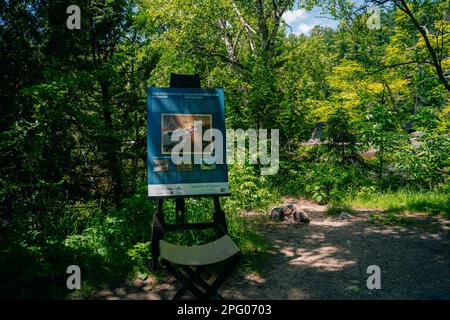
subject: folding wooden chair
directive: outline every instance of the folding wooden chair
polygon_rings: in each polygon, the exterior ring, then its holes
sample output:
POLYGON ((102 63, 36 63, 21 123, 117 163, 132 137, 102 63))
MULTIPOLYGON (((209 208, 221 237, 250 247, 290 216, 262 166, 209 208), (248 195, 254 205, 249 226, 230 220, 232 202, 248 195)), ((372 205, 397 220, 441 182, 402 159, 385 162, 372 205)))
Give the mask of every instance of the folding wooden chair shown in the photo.
POLYGON ((183 285, 172 299, 181 299, 187 291, 191 292, 199 299, 223 299, 217 292, 220 287, 226 280, 237 266, 242 257, 242 253, 228 235, 224 235, 215 241, 199 246, 180 246, 169 243, 163 240, 164 234, 164 230, 158 219, 157 215, 154 216, 152 241, 157 241, 159 249, 158 255, 161 259, 161 262, 168 272, 172 274, 183 285), (210 285, 201 277, 201 273, 205 270, 207 266, 226 261, 225 266, 219 276, 210 285))

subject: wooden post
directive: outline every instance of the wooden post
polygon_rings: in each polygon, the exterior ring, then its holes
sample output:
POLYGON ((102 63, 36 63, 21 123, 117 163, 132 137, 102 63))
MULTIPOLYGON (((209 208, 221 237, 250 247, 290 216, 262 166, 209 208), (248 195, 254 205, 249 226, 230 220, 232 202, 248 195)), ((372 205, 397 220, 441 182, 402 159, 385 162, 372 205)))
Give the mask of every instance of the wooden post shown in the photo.
POLYGON ((183 198, 176 198, 176 224, 183 224, 186 222, 185 211, 185 199, 183 198))
POLYGON ((161 224, 163 224, 165 223, 164 219, 163 206, 163 199, 159 199, 157 205, 157 210, 156 214, 161 224))
POLYGON ((159 249, 159 242, 164 236, 164 230, 163 226, 164 222, 163 203, 163 199, 159 199, 157 205, 157 210, 155 216, 153 220, 152 231, 151 247, 152 265, 152 270, 155 271, 158 269, 158 259, 160 254, 159 249))
POLYGON ((218 196, 214 196, 214 209, 215 207, 214 214, 214 221, 216 229, 217 234, 219 237, 224 235, 228 233, 227 225, 226 223, 225 212, 221 209, 220 204, 220 200, 218 196))

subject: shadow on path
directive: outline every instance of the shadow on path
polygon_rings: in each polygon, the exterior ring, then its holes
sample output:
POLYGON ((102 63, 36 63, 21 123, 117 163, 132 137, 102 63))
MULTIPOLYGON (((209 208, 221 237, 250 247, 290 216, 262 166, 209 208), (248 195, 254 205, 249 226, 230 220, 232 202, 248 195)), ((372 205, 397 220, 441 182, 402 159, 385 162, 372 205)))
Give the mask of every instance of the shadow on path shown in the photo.
MULTIPOLYGON (((449 221, 444 219, 437 221, 440 227, 431 232, 413 227, 389 226, 368 223, 368 210, 360 210, 349 220, 342 220, 338 217, 325 215, 326 208, 305 200, 297 200, 298 204, 311 214, 312 221, 310 225, 305 225, 287 222, 271 222, 261 223, 256 215, 253 220, 259 225, 260 233, 266 237, 273 247, 263 269, 261 274, 237 274, 221 288, 221 294, 228 299, 450 299, 450 248, 449 221), (378 265, 381 269, 381 290, 367 290, 366 281, 369 275, 366 271, 369 265, 378 265)), ((164 283, 151 279, 133 286, 109 290, 104 290, 98 293, 99 299, 167 299, 175 293, 177 285, 171 278, 164 283)))

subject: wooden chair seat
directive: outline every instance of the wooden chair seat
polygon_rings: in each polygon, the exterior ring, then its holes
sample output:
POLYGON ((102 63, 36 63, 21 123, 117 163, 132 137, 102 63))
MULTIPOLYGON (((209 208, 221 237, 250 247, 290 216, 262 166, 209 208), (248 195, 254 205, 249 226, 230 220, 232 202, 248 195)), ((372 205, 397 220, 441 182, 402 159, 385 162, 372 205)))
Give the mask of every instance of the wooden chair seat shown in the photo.
POLYGON ((161 258, 179 265, 196 266, 209 265, 223 261, 231 257, 240 251, 236 245, 228 235, 225 235, 220 238, 212 242, 203 245, 195 246, 180 246, 169 243, 161 239, 159 243, 160 249, 160 254, 161 258))

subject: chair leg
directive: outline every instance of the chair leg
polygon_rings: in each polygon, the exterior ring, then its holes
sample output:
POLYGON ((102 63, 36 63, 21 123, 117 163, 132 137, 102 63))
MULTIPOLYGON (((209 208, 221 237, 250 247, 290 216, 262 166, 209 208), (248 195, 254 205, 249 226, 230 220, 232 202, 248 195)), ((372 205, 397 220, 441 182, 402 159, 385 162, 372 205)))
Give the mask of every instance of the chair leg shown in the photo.
POLYGON ((198 299, 210 299, 214 298, 223 299, 221 295, 217 292, 220 287, 232 273, 241 259, 243 255, 239 252, 231 258, 220 275, 216 279, 211 285, 210 285, 200 277, 206 266, 200 266, 195 270, 193 270, 187 266, 180 266, 186 275, 179 271, 169 262, 163 259, 162 263, 170 273, 174 275, 176 279, 182 283, 182 287, 177 292, 173 299, 176 300, 181 299, 188 290, 192 292, 198 299), (200 286, 206 291, 203 291, 197 287, 196 282, 200 286))
POLYGON ((234 270, 241 259, 243 255, 240 252, 235 255, 234 255, 226 266, 222 273, 219 276, 212 284, 206 293, 206 296, 210 297, 215 293, 231 274, 234 270))
MULTIPOLYGON (((199 273, 197 274, 198 269, 201 268, 201 272, 206 268, 203 266, 198 268, 194 271, 189 268, 190 267, 185 266, 181 266, 184 271, 190 275, 193 280, 198 282, 199 285, 203 287, 204 290, 208 291, 211 286, 210 284, 209 284, 203 279, 199 276, 201 274, 199 273)), ((223 300, 223 298, 219 293, 215 292, 215 294, 213 298, 217 298, 219 300, 223 300)))
MULTIPOLYGON (((177 280, 178 280, 184 285, 182 286, 186 286, 188 290, 192 292, 197 298, 201 299, 205 299, 205 293, 198 289, 193 282, 189 278, 181 276, 180 274, 168 261, 164 260, 162 262, 163 264, 169 272, 175 276, 177 280)), ((177 293, 173 299, 179 299, 183 296, 186 291, 181 294, 177 293)))
MULTIPOLYGON (((182 266, 186 273, 188 273, 191 277, 193 281, 199 280, 203 280, 199 277, 205 268, 205 266, 201 266, 199 267, 194 271, 185 266, 182 266)), ((188 290, 188 289, 185 283, 183 285, 179 291, 176 294, 174 298, 174 300, 176 300, 181 299, 181 298, 188 290)), ((207 290, 207 288, 204 289, 207 290)))

